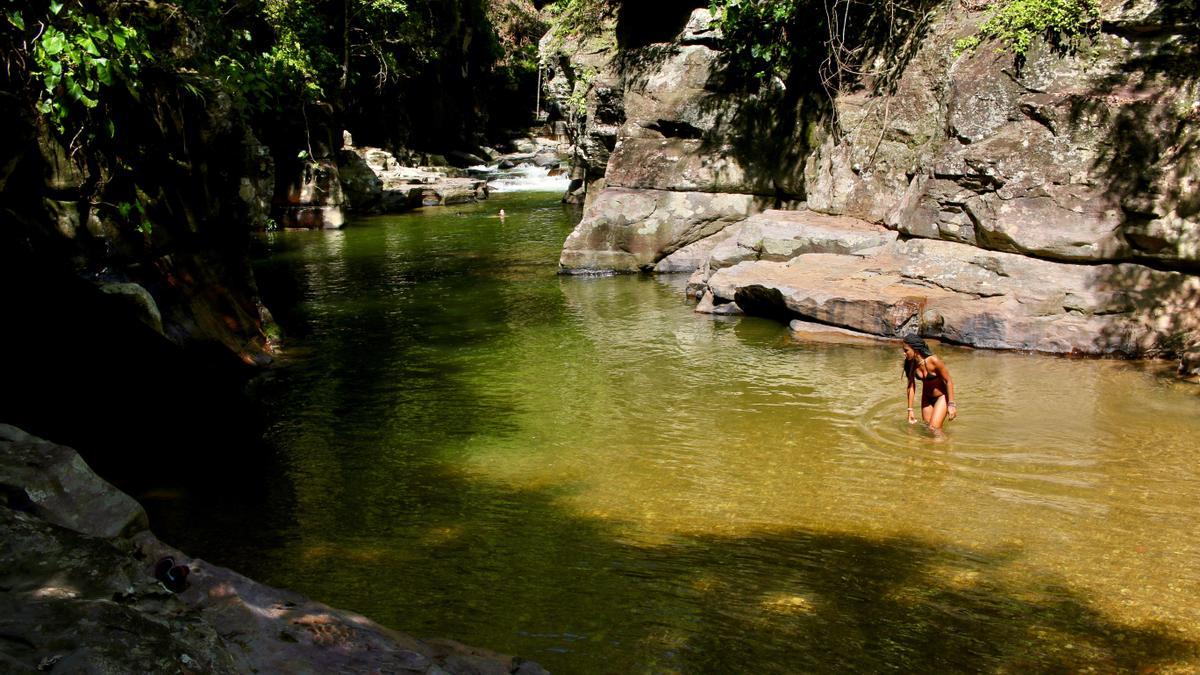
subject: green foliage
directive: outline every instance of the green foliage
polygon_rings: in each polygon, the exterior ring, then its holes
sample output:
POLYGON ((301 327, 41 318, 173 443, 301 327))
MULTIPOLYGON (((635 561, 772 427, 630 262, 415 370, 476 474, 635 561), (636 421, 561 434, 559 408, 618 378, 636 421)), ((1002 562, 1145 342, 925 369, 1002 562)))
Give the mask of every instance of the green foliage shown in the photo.
POLYGON ((577 75, 571 95, 567 99, 567 104, 577 115, 581 116, 586 115, 587 109, 587 96, 598 73, 595 68, 586 65, 577 75))
POLYGON ((331 50, 321 43, 320 37, 325 28, 319 14, 313 12, 310 3, 299 0, 265 0, 263 13, 268 23, 275 31, 275 41, 269 50, 248 62, 256 72, 270 81, 288 81, 313 98, 318 98, 323 95, 322 75, 337 69, 337 58, 331 50))
POLYGON ((710 0, 710 8, 716 24, 722 30, 730 63, 736 67, 737 75, 763 81, 787 69, 810 38, 798 39, 807 32, 797 30, 798 18, 806 14, 813 4, 812 0, 710 0))
MULTIPOLYGON (((326 100, 338 90, 368 76, 383 80, 394 79, 436 56, 436 52, 423 52, 424 23, 410 13, 409 3, 404 0, 260 0, 257 17, 271 29, 271 40, 266 45, 246 27, 231 31, 221 51, 213 56, 210 68, 249 111, 261 115, 281 114, 294 110, 299 103, 326 100), (372 68, 363 67, 363 59, 373 61, 372 68)), ((208 33, 220 33, 221 13, 217 11, 210 22, 208 33)), ((195 5, 205 0, 190 0, 195 5)))
POLYGON ((603 31, 606 19, 611 16, 613 9, 611 0, 556 0, 547 8, 555 33, 555 38, 560 39, 567 36, 582 37, 589 37, 597 35, 603 31))
MULTIPOLYGON (((22 9, 10 9, 5 14, 9 39, 26 65, 26 73, 33 82, 37 94, 36 107, 60 133, 65 133, 69 123, 74 127, 83 127, 93 109, 100 107, 105 89, 118 88, 132 96, 137 96, 136 78, 142 66, 153 59, 141 32, 118 18, 103 16, 87 11, 80 3, 54 0, 39 7, 36 2, 22 9)), ((105 119, 104 130, 110 138, 117 132, 110 119, 105 119)), ((102 109, 97 116, 103 118, 102 109)))
POLYGON ((153 229, 152 224, 148 217, 146 208, 140 195, 129 201, 118 202, 115 206, 116 210, 119 215, 125 222, 133 224, 134 228, 140 232, 145 236, 149 236, 153 229))
POLYGON ((985 41, 994 39, 1019 59, 1023 59, 1036 38, 1043 38, 1059 51, 1069 53, 1076 51, 1084 38, 1095 35, 1099 28, 1100 20, 1099 0, 1008 0, 994 10, 975 35, 959 40, 955 46, 955 54, 972 51, 985 41))
MULTIPOLYGON (((414 78, 444 58, 444 51, 465 49, 451 37, 473 31, 470 59, 488 65, 504 56, 504 50, 484 13, 495 0, 175 0, 170 3, 132 3, 121 0, 0 0, 0 51, 9 79, 22 90, 39 92, 35 105, 59 133, 74 139, 79 128, 117 134, 104 112, 105 91, 136 98, 152 64, 156 79, 178 81, 180 91, 206 101, 218 88, 233 96, 235 107, 261 122, 294 116, 301 104, 320 101, 347 104, 349 98, 369 99, 373 92, 414 78), (204 36, 194 43, 180 36, 204 36)), ((536 38, 520 45, 521 51, 505 63, 513 78, 536 69, 536 38)), ((571 16, 583 16, 583 7, 608 0, 564 0, 571 16)), ((517 18, 528 23, 538 21, 536 11, 517 18)))
POLYGON ((536 11, 531 11, 531 6, 525 6, 513 0, 491 0, 488 9, 488 20, 496 34, 496 44, 497 62, 503 69, 519 73, 535 73, 538 65, 538 47, 540 39, 550 27, 536 11))

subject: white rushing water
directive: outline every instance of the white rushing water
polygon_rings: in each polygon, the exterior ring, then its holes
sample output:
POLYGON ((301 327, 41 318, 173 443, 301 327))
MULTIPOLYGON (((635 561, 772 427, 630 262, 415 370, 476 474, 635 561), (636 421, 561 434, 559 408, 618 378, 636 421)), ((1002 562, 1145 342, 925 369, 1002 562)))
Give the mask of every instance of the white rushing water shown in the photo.
POLYGON ((551 169, 528 165, 506 170, 501 170, 495 165, 488 166, 472 167, 470 170, 488 174, 488 186, 491 191, 500 192, 565 192, 569 186, 570 182, 569 176, 565 173, 554 176, 549 175, 551 169))

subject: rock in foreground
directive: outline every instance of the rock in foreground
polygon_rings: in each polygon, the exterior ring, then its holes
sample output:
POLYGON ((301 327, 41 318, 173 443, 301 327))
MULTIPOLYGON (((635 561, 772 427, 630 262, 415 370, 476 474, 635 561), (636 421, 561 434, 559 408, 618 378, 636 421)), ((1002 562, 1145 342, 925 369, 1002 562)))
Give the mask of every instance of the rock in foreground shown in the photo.
POLYGON ((359 615, 331 608, 299 595, 260 584, 230 570, 191 558, 157 540, 144 526, 146 517, 135 501, 94 475, 75 451, 28 435, 10 426, 0 424, 0 634, 5 637, 0 655, 0 672, 198 672, 213 673, 342 672, 534 674, 546 672, 536 664, 446 641, 422 641, 383 627, 359 615), (177 595, 153 578, 154 564, 165 555, 190 568, 187 588, 177 595))

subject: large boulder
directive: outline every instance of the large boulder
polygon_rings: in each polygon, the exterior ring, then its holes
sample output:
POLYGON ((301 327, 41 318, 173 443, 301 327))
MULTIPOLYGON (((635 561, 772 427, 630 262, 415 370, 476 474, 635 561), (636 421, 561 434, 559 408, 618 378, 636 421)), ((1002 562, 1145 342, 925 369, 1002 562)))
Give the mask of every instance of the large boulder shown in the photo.
POLYGON ((915 176, 890 221, 892 225, 909 235, 962 241, 986 248, 1062 260, 1115 260, 1128 257, 1130 250, 1121 229, 1124 219, 1119 205, 1092 181, 1072 182, 1070 164, 1056 148, 1056 141, 1043 125, 1029 121, 1009 124, 985 140, 950 151, 938 160, 934 178, 915 176))
POLYGON ((246 130, 243 139, 243 157, 242 174, 239 180, 238 195, 241 202, 243 216, 248 225, 256 229, 266 229, 270 223, 271 211, 275 188, 275 163, 269 148, 258 140, 250 131, 246 130))
POLYGON ((929 301, 929 296, 948 296, 949 292, 933 289, 913 289, 899 285, 899 275, 870 274, 863 259, 855 256, 828 254, 804 254, 788 262, 742 262, 714 273, 708 283, 717 301, 736 302, 747 313, 802 318, 876 335, 895 336, 918 330, 921 313, 929 301))
MULTIPOLYGON (((539 45, 539 59, 546 67, 548 78, 544 84, 546 110, 574 148, 572 163, 575 175, 563 199, 569 203, 583 203, 589 196, 589 192, 598 193, 601 188, 596 184, 603 176, 620 127, 625 122, 623 77, 620 64, 616 62, 617 53, 614 20, 602 17, 600 35, 589 36, 569 34, 568 30, 552 30, 543 37, 539 45)), ((512 150, 523 153, 538 153, 540 145, 529 139, 510 146, 512 150)))
POLYGON ((739 226, 737 236, 729 238, 712 248, 709 265, 712 269, 731 266, 739 262, 757 260, 786 261, 805 253, 825 253, 848 254, 877 248, 896 240, 897 233, 875 224, 845 216, 831 216, 806 210, 796 211, 769 210, 751 217, 739 226))
POLYGON ((1087 262, 1116 262, 1155 259, 1175 268, 1193 268, 1200 257, 1200 182, 1192 175, 1200 142, 1200 108, 1195 102, 1195 44, 1186 38, 1188 4, 1147 1, 1105 4, 1103 30, 1081 55, 1064 55, 1036 40, 1020 65, 1011 55, 986 46, 957 56, 951 48, 954 39, 973 33, 982 17, 977 11, 957 9, 942 14, 886 91, 858 90, 834 98, 840 134, 830 134, 809 160, 805 190, 810 207, 886 223, 910 236, 945 239, 1048 259, 1087 262))
POLYGON ((747 173, 735 153, 728 149, 706 149, 702 139, 647 137, 628 137, 620 140, 612 154, 606 176, 607 186, 617 187, 687 191, 722 192, 753 194, 757 192, 768 193, 766 188, 756 190, 754 181, 747 173))
POLYGON ((732 108, 729 98, 715 95, 710 83, 717 68, 720 52, 702 44, 686 45, 657 45, 647 51, 647 65, 635 68, 627 76, 624 109, 626 119, 637 126, 655 131, 666 137, 698 137, 713 130, 719 122, 732 108))
POLYGON ((46 521, 90 536, 113 537, 132 534, 148 527, 147 515, 138 503, 96 475, 73 449, 36 438, 10 425, 0 424, 0 499, 5 507, 30 513, 46 521))
POLYGON ((317 229, 341 229, 345 224, 344 206, 345 200, 337 163, 333 159, 308 160, 303 161, 296 167, 286 190, 280 198, 277 208, 281 225, 288 228, 317 229))
POLYGON ((128 540, 111 540, 81 534, 29 513, 0 506, 0 634, 6 635, 6 647, 0 651, 0 671, 16 673, 55 672, 100 673, 172 673, 197 672, 228 674, 250 671, 214 626, 200 619, 188 606, 156 582, 150 572, 153 563, 128 540))
POLYGON ((713 251, 717 246, 730 239, 736 239, 745 223, 744 221, 727 226, 715 234, 682 247, 666 256, 655 265, 654 272, 661 274, 686 273, 691 274, 703 272, 702 279, 707 280, 707 272, 713 251))
POLYGON ((600 194, 565 243, 560 260, 560 270, 567 273, 632 272, 651 269, 662 258, 687 245, 716 233, 733 223, 743 220, 759 209, 754 196, 739 194, 719 194, 607 188, 600 194))
POLYGON ((146 288, 137 283, 112 281, 101 281, 96 284, 99 291, 105 296, 124 306, 128 315, 136 316, 142 323, 160 334, 164 334, 162 315, 156 301, 146 288))
POLYGON ((339 174, 343 190, 346 196, 348 208, 358 213, 374 213, 379 211, 383 201, 383 182, 377 173, 384 171, 387 164, 396 161, 389 155, 383 158, 370 154, 374 164, 367 160, 368 153, 361 153, 355 149, 343 149, 338 156, 339 174))
POLYGON ((723 34, 720 28, 715 22, 714 17, 710 9, 701 7, 693 10, 680 36, 680 43, 686 45, 701 44, 711 46, 718 46, 723 38, 723 34))

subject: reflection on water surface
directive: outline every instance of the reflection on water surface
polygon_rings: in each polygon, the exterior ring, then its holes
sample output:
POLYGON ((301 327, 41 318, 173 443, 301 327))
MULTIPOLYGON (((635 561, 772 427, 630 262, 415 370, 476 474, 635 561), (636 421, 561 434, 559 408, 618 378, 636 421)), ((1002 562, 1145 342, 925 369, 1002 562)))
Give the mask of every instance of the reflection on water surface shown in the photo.
POLYGON ((342 232, 293 232, 270 236, 259 281, 290 336, 291 362, 258 384, 271 414, 272 472, 257 495, 194 491, 186 500, 151 504, 160 535, 199 555, 421 636, 443 636, 532 658, 559 672, 1029 671, 1200 667, 1200 486, 1196 458, 1200 403, 1196 390, 1128 364, 941 348, 956 379, 961 415, 942 444, 905 422, 899 348, 796 343, 778 323, 696 316, 682 300, 681 281, 630 277, 558 278, 554 267, 573 215, 546 195, 506 195, 487 204, 365 220, 342 232))

